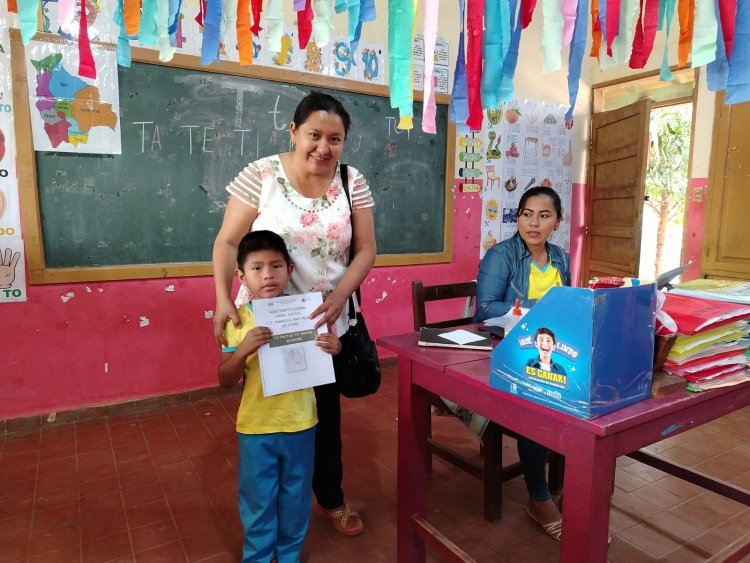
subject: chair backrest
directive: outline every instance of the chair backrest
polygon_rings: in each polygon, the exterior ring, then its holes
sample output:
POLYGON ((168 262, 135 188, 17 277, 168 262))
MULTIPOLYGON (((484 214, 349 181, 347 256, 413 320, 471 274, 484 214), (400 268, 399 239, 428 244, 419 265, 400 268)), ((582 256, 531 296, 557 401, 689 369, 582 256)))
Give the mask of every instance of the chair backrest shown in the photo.
POLYGON ((412 298, 414 330, 418 331, 425 326, 440 328, 468 324, 472 322, 472 311, 476 289, 476 280, 466 282, 426 286, 420 281, 412 281, 412 298), (467 299, 463 313, 465 317, 431 323, 426 322, 425 302, 459 298, 463 297, 467 299))

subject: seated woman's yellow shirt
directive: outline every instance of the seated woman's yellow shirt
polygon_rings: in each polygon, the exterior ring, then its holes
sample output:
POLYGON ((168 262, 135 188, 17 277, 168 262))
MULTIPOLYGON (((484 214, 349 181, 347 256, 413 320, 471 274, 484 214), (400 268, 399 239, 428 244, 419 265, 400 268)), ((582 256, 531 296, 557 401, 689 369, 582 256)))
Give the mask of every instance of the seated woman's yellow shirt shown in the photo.
POLYGON ((527 298, 531 300, 537 300, 542 298, 552 286, 562 286, 562 281, 559 271, 549 261, 545 267, 540 268, 532 261, 530 267, 529 286, 527 298))

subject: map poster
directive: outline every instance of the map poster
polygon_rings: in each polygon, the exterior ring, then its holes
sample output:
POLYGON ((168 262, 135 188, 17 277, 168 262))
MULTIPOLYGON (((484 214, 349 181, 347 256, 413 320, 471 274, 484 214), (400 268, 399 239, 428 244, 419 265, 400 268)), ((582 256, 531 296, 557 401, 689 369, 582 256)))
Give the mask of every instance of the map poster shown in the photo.
POLYGON ((54 42, 31 41, 26 47, 26 68, 29 86, 30 110, 35 150, 80 153, 121 154, 120 118, 119 113, 119 92, 115 46, 92 45, 92 52, 96 67, 96 80, 78 77, 78 46, 54 42))

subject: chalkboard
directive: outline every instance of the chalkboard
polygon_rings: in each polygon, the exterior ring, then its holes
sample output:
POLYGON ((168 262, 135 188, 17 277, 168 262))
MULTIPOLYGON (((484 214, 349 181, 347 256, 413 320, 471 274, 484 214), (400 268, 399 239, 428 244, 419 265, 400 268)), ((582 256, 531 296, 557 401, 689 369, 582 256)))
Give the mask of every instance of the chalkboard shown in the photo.
MULTIPOLYGON (((131 68, 119 70, 120 112, 123 155, 72 155, 68 153, 36 153, 37 186, 45 268, 67 268, 205 262, 210 261, 213 241, 220 225, 227 196, 225 187, 247 163, 260 157, 290 150, 288 126, 298 101, 312 89, 325 91, 340 99, 353 118, 342 161, 360 170, 369 181, 375 201, 375 220, 378 254, 413 256, 445 253, 450 214, 446 213, 446 164, 449 160, 447 105, 437 105, 437 135, 424 134, 417 119, 412 131, 397 130, 397 112, 391 108, 388 98, 376 94, 315 88, 262 78, 217 73, 208 70, 134 62, 131 68)), ((415 103, 415 115, 421 115, 421 103, 415 103)), ((288 78, 299 74, 284 72, 288 78)))

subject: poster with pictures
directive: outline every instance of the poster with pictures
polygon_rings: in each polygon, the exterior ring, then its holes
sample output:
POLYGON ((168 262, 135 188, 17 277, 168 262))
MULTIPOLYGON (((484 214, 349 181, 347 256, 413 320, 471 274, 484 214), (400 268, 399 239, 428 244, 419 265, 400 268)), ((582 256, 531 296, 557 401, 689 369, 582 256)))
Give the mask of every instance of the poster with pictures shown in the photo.
MULTIPOLYGON (((117 0, 85 0, 86 12, 87 33, 90 41, 109 43, 116 43, 119 33, 113 18, 117 0)), ((59 5, 58 0, 41 0, 38 30, 47 33, 57 34, 69 41, 77 41, 80 29, 81 1, 76 1, 73 8, 72 20, 68 22, 60 22, 59 5), (62 29, 63 25, 67 29, 62 29)))
POLYGON ((386 49, 384 44, 380 43, 363 42, 360 42, 357 54, 358 59, 357 70, 357 78, 361 81, 374 84, 385 84, 385 59, 386 49))
POLYGON ((321 47, 311 38, 308 42, 307 46, 300 52, 298 60, 298 71, 327 75, 330 67, 330 51, 325 47, 321 47))
POLYGON ((19 237, 14 237, 0 236, 0 303, 5 302, 18 302, 27 300, 26 283, 26 276, 25 253, 23 239, 19 237))
MULTIPOLYGON (((281 47, 278 52, 268 52, 267 65, 274 67, 279 67, 293 70, 297 69, 300 52, 297 39, 297 28, 290 26, 285 26, 280 39, 281 47)), ((266 40, 265 44, 267 47, 268 43, 266 40)))
MULTIPOLYGON (((432 55, 434 60, 433 75, 433 83, 436 93, 448 93, 449 84, 450 62, 449 44, 447 40, 441 37, 436 37, 435 50, 432 55)), ((425 55, 425 47, 424 36, 421 34, 416 34, 413 45, 413 66, 412 71, 413 89, 417 91, 424 91, 425 55)))
POLYGON ((350 79, 356 79, 356 56, 352 51, 351 44, 342 36, 334 36, 326 48, 330 50, 330 66, 329 75, 337 78, 350 79))
POLYGON ((485 110, 485 118, 482 131, 482 151, 484 158, 485 180, 482 191, 483 204, 480 257, 495 243, 513 236, 517 231, 517 221, 518 205, 522 194, 532 186, 551 186, 561 197, 563 209, 563 222, 549 240, 568 251, 570 243, 570 208, 572 188, 572 122, 566 122, 565 115, 567 107, 559 104, 528 100, 513 100, 502 104, 500 108, 485 110))

